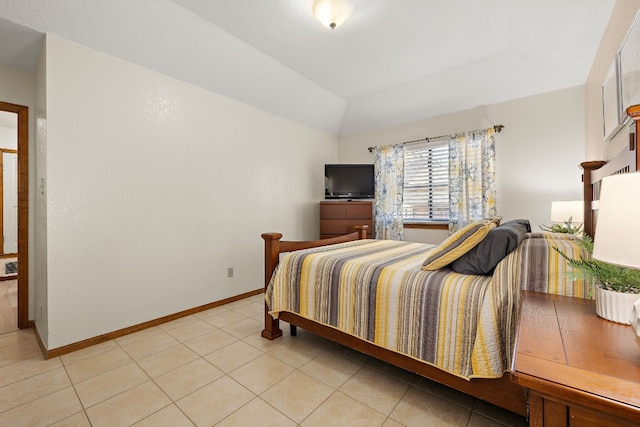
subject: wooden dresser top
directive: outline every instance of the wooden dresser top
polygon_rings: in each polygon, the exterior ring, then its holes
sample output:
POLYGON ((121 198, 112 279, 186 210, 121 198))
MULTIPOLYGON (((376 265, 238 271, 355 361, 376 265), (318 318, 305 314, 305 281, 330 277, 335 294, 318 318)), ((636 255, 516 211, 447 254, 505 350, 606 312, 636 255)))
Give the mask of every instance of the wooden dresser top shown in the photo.
POLYGON ((561 400, 566 399, 603 412, 620 414, 626 417, 637 416, 640 422, 640 350, 631 327, 604 320, 596 315, 594 301, 580 298, 563 297, 524 290, 513 367, 514 378, 517 383, 561 400))

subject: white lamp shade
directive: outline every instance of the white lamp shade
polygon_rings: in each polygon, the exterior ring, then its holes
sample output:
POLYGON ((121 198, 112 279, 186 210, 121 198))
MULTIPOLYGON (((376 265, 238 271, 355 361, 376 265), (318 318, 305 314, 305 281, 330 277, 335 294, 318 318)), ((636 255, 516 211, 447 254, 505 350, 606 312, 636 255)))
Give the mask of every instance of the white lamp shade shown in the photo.
POLYGON ((580 200, 576 201, 553 201, 551 207, 551 222, 558 223, 566 223, 571 217, 571 223, 575 225, 583 224, 584 219, 583 201, 580 200))
POLYGON ((349 17, 353 10, 353 6, 350 0, 314 0, 312 8, 315 17, 326 27, 334 29, 338 27, 349 17))
POLYGON ((640 268, 640 172, 608 176, 602 180, 594 243, 593 258, 608 263, 631 268, 640 268))

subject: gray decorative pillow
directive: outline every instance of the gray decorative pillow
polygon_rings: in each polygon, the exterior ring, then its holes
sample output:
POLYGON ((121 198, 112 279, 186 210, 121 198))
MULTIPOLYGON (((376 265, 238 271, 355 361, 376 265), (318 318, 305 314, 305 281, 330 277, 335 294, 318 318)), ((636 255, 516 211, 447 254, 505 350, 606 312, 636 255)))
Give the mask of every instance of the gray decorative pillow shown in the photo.
POLYGON ((451 267, 455 272, 463 274, 484 275, 488 275, 492 274, 497 264, 511 252, 518 247, 524 238, 527 232, 531 231, 529 220, 523 219, 519 219, 506 222, 491 230, 481 242, 452 263, 451 267))

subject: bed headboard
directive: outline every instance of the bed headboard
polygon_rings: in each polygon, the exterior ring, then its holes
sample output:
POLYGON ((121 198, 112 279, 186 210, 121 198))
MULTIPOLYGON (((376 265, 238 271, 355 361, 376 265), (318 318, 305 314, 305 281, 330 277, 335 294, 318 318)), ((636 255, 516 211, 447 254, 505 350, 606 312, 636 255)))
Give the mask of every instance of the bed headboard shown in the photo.
POLYGON ((595 235, 595 226, 597 219, 598 203, 600 196, 600 187, 602 178, 611 175, 633 172, 640 170, 640 153, 637 149, 640 138, 640 105, 636 105, 628 108, 626 113, 635 121, 634 132, 629 134, 629 145, 628 149, 624 150, 614 158, 608 162, 600 161, 591 161, 580 163, 583 170, 584 227, 584 232, 593 238, 595 235))

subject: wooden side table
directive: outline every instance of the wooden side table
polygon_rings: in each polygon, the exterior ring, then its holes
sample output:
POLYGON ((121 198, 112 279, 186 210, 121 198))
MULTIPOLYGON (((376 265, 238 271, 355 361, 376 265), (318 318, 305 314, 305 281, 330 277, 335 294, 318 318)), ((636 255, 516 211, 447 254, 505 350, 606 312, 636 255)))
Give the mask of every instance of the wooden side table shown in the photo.
POLYGON ((633 328, 601 319, 596 315, 594 301, 580 298, 564 297, 524 290, 512 369, 512 377, 516 382, 529 390, 530 426, 640 426, 640 348, 634 339, 633 328))

